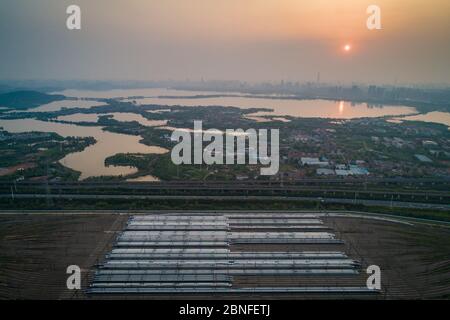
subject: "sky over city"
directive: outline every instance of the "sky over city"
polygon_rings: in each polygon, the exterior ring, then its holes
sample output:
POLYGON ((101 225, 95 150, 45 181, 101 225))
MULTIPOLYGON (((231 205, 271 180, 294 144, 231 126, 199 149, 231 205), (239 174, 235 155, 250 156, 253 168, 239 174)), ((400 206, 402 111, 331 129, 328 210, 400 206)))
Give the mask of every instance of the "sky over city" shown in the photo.
POLYGON ((375 83, 450 83, 450 0, 318 0, 312 1, 290 0, 73 0, 0 0, 0 79, 164 80, 183 80, 188 79, 262 81, 315 81, 319 72, 322 82, 347 83, 352 82, 375 83), (72 4, 80 5, 82 30, 70 30, 66 29, 66 8, 72 4), (367 7, 374 4, 381 8, 382 29, 369 31, 366 26, 367 7))

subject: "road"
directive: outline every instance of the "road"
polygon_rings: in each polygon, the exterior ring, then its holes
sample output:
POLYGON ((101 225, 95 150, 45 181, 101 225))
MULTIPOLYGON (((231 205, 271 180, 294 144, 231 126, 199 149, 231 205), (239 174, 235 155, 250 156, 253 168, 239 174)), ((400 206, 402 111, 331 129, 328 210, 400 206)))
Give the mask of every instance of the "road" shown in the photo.
MULTIPOLYGON (((357 204, 369 206, 379 206, 397 208, 429 209, 450 211, 450 205, 444 204, 392 201, 355 199, 333 198, 303 197, 264 196, 187 196, 177 195, 173 196, 167 195, 125 195, 103 194, 53 194, 15 194, 14 199, 45 199, 49 197, 52 199, 83 199, 81 200, 100 199, 104 200, 111 199, 136 200, 205 200, 228 201, 308 201, 324 203, 357 204)), ((11 198, 11 194, 0 194, 0 198, 11 198)))

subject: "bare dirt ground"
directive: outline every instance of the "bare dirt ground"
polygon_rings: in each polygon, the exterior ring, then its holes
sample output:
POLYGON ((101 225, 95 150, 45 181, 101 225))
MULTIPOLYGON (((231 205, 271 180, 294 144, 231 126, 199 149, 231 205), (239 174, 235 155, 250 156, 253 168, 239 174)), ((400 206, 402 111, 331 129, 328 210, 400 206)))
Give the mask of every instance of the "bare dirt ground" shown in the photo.
MULTIPOLYGON (((66 268, 70 265, 79 265, 83 274, 87 275, 87 271, 101 259, 110 248, 117 231, 122 230, 128 217, 119 215, 60 216, 46 215, 18 215, 16 216, 0 216, 0 298, 5 299, 65 299, 76 298, 72 291, 66 290, 66 268)), ((83 288, 89 283, 87 277, 83 277, 83 288)))
MULTIPOLYGON (((123 229, 129 216, 108 214, 98 215, 48 215, 33 214, 0 216, 0 299, 73 299, 94 298, 81 292, 75 293, 66 289, 66 267, 75 264, 81 267, 84 275, 82 287, 87 288, 89 281, 89 274, 110 249, 117 232, 123 229)), ((450 229, 419 224, 410 225, 369 219, 342 217, 324 218, 325 224, 332 228, 338 238, 345 240, 345 244, 322 247, 319 250, 341 250, 346 252, 349 256, 362 262, 364 268, 373 264, 380 266, 382 273, 383 293, 375 297, 379 299, 444 299, 450 297, 450 229)), ((235 277, 234 282, 235 287, 276 285, 281 286, 332 286, 336 285, 365 286, 366 275, 362 269, 361 275, 354 277, 327 277, 323 278, 305 277, 235 277)), ((248 250, 263 251, 288 251, 317 250, 316 246, 295 245, 245 246, 231 246, 233 251, 248 250)), ((263 295, 243 296, 239 295, 202 297, 198 296, 176 296, 175 298, 219 299, 224 298, 256 298, 260 299, 287 298, 319 298, 315 296, 283 295, 277 296, 263 295)), ((347 298, 344 296, 319 297, 320 298, 347 298)), ((156 297, 162 299, 175 297, 163 296, 156 297)), ((112 298, 137 298, 115 296, 112 298)), ((141 298, 155 298, 156 296, 150 296, 141 298)))
POLYGON ((334 228, 337 236, 345 241, 347 254, 363 262, 363 267, 370 265, 377 265, 381 268, 383 289, 383 297, 389 299, 450 299, 450 228, 431 226, 420 224, 409 225, 368 219, 342 218, 327 218, 326 223, 334 228))

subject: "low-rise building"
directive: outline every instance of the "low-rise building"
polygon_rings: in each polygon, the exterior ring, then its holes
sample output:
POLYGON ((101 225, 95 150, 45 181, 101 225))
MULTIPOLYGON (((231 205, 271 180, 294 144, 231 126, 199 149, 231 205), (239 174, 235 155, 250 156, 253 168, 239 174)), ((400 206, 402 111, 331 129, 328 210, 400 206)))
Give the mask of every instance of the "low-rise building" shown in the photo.
POLYGON ((422 140, 422 145, 425 147, 435 147, 439 145, 434 141, 428 140, 424 140, 423 142, 422 140))
POLYGON ((312 166, 327 166, 329 165, 329 161, 322 161, 318 158, 302 157, 300 160, 300 164, 303 166, 307 166, 305 165, 312 166))
POLYGON ((316 169, 316 174, 319 175, 336 175, 335 170, 331 169, 323 168, 320 168, 316 169))
POLYGON ((350 170, 337 169, 335 170, 336 174, 336 175, 341 176, 346 176, 351 175, 351 174, 350 170))
POLYGON ((431 159, 424 155, 419 154, 415 154, 416 159, 417 159, 421 162, 427 163, 431 163, 432 161, 431 159))
POLYGON ((350 165, 349 168, 350 173, 353 175, 369 175, 369 171, 366 168, 360 167, 356 165, 350 165))

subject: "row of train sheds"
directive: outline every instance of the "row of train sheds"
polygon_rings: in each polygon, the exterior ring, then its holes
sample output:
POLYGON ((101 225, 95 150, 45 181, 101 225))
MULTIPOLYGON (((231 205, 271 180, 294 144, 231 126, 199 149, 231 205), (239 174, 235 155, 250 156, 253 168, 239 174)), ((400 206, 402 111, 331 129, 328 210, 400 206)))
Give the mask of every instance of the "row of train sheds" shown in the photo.
POLYGON ((218 297, 238 295, 243 296, 268 295, 275 298, 281 296, 318 297, 380 297, 380 291, 367 288, 365 267, 360 259, 350 257, 345 251, 345 243, 337 237, 332 227, 325 225, 320 214, 308 213, 268 213, 254 214, 248 213, 192 214, 131 215, 125 228, 116 238, 112 248, 102 263, 97 265, 91 277, 87 294, 94 297, 117 296, 203 296, 218 297))

